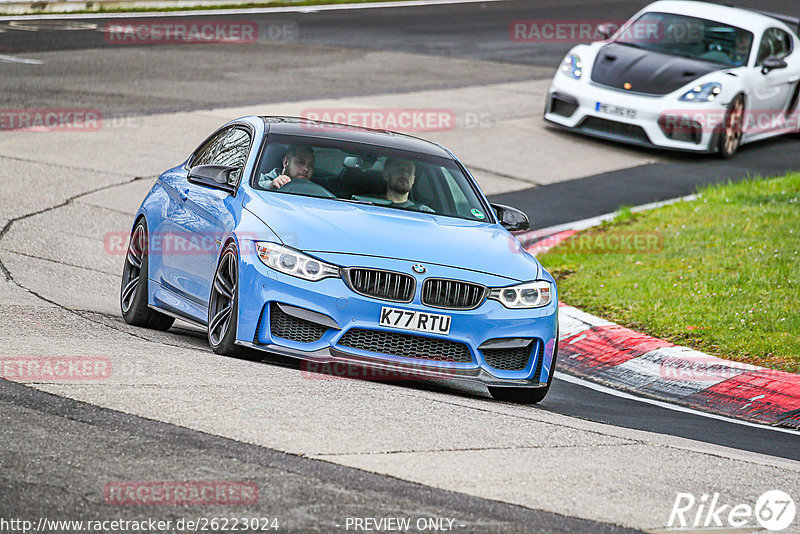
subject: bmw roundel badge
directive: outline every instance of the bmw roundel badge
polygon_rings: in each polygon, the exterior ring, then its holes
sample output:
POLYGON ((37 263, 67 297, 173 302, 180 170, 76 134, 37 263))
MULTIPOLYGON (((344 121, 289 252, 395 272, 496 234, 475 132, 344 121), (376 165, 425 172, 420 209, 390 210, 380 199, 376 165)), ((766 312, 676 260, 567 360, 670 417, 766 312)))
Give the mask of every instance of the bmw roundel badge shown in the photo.
POLYGON ((415 273, 422 274, 426 272, 426 268, 422 265, 420 264, 416 264, 412 266, 412 269, 415 273))

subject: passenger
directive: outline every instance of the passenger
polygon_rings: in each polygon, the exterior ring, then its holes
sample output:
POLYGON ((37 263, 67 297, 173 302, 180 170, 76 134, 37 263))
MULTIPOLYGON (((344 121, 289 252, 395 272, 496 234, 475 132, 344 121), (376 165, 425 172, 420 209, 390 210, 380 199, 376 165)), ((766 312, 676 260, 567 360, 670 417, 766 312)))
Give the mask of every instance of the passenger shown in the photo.
POLYGON ((410 193, 413 187, 415 180, 415 165, 412 161, 391 157, 386 160, 382 174, 387 186, 387 190, 384 198, 392 202, 392 207, 420 210, 433 213, 434 210, 423 204, 418 204, 408 199, 410 193))
POLYGON ((287 150, 282 161, 282 169, 276 168, 268 173, 261 175, 259 179, 259 186, 263 188, 279 189, 292 180, 310 180, 313 175, 315 160, 315 155, 312 148, 305 146, 290 146, 287 150))

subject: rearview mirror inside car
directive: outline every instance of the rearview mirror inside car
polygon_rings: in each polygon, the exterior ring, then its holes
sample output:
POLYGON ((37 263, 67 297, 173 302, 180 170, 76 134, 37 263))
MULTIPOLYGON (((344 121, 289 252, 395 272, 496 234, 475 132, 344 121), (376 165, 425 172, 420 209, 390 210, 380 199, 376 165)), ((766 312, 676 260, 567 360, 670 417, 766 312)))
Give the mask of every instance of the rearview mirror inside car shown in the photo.
POLYGON ((376 163, 376 158, 372 157, 366 157, 352 155, 344 158, 343 162, 343 166, 347 168, 363 170, 369 170, 374 168, 376 163))

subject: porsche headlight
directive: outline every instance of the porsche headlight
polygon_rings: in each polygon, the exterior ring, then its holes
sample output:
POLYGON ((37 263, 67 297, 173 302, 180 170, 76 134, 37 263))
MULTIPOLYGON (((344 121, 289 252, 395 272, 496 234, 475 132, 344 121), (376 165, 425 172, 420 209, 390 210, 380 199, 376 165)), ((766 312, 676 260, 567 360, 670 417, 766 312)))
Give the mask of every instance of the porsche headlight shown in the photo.
POLYGON ((258 256, 263 263, 269 267, 283 273, 312 281, 316 281, 330 277, 340 277, 339 269, 336 265, 327 264, 293 249, 270 242, 256 242, 255 245, 258 256))
POLYGON ((561 72, 568 76, 569 76, 576 80, 581 78, 583 71, 583 65, 579 57, 575 54, 568 54, 563 60, 560 68, 561 72))
POLYGON ((546 281, 536 281, 503 288, 492 288, 488 298, 499 301, 504 307, 512 309, 544 307, 552 302, 552 288, 550 283, 546 281))
POLYGON ((698 102, 714 102, 716 99, 722 91, 722 85, 719 83, 713 82, 695 86, 680 98, 681 101, 698 102))

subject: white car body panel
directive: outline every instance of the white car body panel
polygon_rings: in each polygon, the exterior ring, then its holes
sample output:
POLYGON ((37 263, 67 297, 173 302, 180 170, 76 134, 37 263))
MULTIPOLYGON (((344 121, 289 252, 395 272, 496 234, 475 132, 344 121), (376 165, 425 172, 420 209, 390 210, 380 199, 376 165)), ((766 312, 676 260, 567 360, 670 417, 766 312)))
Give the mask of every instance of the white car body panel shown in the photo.
POLYGON ((582 75, 578 80, 558 69, 548 94, 545 121, 594 136, 635 144, 696 152, 713 152, 717 150, 716 139, 717 134, 711 126, 722 121, 729 105, 737 95, 744 94, 746 110, 753 115, 745 121, 742 144, 788 133, 800 131, 800 113, 796 108, 787 117, 785 113, 796 91, 800 90, 800 41, 797 30, 774 18, 748 10, 694 1, 664 0, 649 5, 631 18, 629 23, 648 12, 671 13, 720 22, 752 32, 754 39, 747 65, 739 67, 721 67, 665 95, 644 94, 600 84, 592 81, 592 70, 598 55, 620 32, 608 40, 575 46, 567 55, 576 54, 582 62, 582 75), (787 68, 771 70, 765 75, 756 64, 758 49, 765 32, 772 27, 788 32, 793 42, 793 51, 784 58, 787 68), (660 116, 674 117, 701 116, 707 123, 699 142, 672 139, 664 133, 658 123, 660 116), (722 91, 713 102, 687 102, 679 99, 693 88, 711 82, 721 83, 722 91), (647 135, 646 140, 628 134, 622 135, 609 130, 586 128, 586 124, 598 124, 592 118, 610 120, 623 124, 616 129, 628 132, 628 126, 641 127, 647 135), (578 102, 578 108, 569 116, 552 112, 552 98, 555 94, 578 102), (634 117, 626 109, 635 111, 634 117), (598 103, 609 105, 598 107, 598 103))

